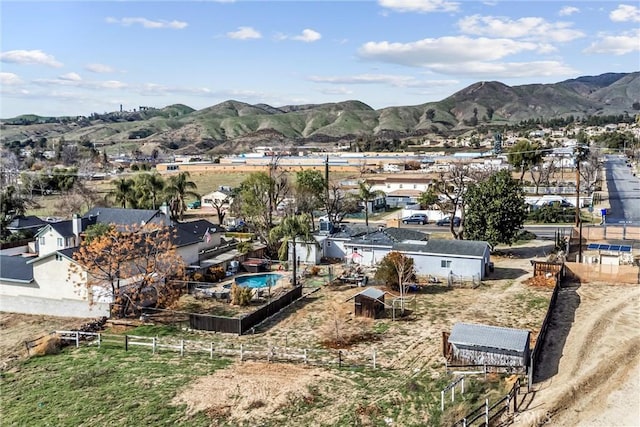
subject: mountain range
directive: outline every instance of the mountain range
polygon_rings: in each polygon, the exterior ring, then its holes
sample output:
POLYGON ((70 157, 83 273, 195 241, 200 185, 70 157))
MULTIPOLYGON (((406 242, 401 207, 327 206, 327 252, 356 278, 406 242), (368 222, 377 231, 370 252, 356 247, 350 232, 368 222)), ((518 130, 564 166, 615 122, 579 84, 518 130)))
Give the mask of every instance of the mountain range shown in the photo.
POLYGON ((574 116, 636 114, 640 113, 640 72, 627 73, 608 73, 597 76, 584 76, 552 84, 532 84, 511 86, 495 81, 483 81, 475 83, 440 101, 411 106, 395 106, 375 110, 364 103, 354 100, 335 103, 279 106, 275 107, 264 104, 253 105, 232 100, 199 110, 178 103, 161 109, 150 108, 137 111, 96 114, 81 119, 47 118, 29 115, 2 120, 2 142, 39 138, 55 138, 64 137, 66 141, 88 141, 102 145, 129 142, 149 143, 180 151, 243 151, 255 144, 293 145, 354 140, 359 137, 390 138, 406 138, 432 134, 451 135, 459 134, 480 125, 489 127, 513 124, 531 119, 544 119, 574 116))

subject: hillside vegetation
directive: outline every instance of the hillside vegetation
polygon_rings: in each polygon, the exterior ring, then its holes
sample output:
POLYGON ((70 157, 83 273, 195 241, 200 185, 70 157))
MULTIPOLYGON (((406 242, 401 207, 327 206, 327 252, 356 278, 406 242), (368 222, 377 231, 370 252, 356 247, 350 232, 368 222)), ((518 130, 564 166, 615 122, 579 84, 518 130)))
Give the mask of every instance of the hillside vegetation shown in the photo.
POLYGON ((478 82, 440 101, 411 106, 389 107, 377 110, 359 101, 353 100, 336 103, 297 105, 275 107, 264 104, 253 105, 231 100, 196 111, 186 105, 176 104, 159 109, 151 108, 133 112, 95 113, 85 118, 59 118, 28 115, 2 120, 2 142, 35 138, 63 138, 67 141, 87 139, 100 145, 133 142, 157 144, 172 149, 237 151, 262 141, 280 144, 293 144, 335 142, 354 139, 360 136, 382 136, 393 139, 428 134, 454 134, 479 126, 498 126, 533 119, 544 119, 573 116, 577 117, 617 114, 636 114, 640 108, 640 72, 628 73, 609 73, 598 76, 587 76, 552 84, 535 84, 511 86, 495 81, 478 82))

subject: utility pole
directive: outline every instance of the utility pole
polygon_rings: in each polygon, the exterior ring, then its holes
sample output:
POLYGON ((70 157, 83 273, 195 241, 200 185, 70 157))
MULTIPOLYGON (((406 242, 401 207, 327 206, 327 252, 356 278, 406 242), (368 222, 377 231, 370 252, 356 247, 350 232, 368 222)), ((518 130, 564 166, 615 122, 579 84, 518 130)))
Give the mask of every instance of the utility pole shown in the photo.
POLYGON ((582 261, 582 223, 580 213, 580 166, 581 162, 585 159, 588 154, 588 147, 581 145, 576 147, 575 157, 576 165, 576 225, 579 230, 579 245, 578 262, 581 263, 582 261))

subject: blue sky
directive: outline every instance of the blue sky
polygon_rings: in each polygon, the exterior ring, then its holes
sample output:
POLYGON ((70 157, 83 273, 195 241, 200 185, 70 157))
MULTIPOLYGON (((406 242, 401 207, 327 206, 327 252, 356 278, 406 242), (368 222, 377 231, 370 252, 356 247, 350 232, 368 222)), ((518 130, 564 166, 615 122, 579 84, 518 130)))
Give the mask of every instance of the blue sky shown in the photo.
POLYGON ((510 85, 556 82, 584 75, 640 70, 640 3, 636 1, 473 1, 455 0, 271 1, 100 1, 1 1, 0 6, 0 118, 29 113, 44 115, 84 115, 143 106, 159 107, 181 102, 199 110, 229 99, 280 106, 290 104, 337 102, 356 98, 377 109, 397 105, 416 105, 444 98, 479 80, 497 80, 510 85))

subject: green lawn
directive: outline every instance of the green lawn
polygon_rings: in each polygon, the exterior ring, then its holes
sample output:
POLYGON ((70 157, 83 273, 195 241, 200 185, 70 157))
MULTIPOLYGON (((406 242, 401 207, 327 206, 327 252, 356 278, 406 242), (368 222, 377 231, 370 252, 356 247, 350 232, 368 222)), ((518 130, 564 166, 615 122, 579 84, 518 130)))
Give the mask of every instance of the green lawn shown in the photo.
MULTIPOLYGON (((182 358, 173 353, 151 354, 148 348, 125 351, 121 348, 97 347, 68 348, 58 355, 31 358, 22 362, 10 372, 0 373, 0 391, 3 400, 2 425, 31 426, 132 426, 149 425, 184 426, 237 425, 224 418, 210 418, 206 411, 187 416, 185 405, 174 406, 171 401, 185 386, 198 377, 211 374, 231 364, 229 360, 188 355, 182 358)), ((288 425, 323 425, 344 426, 361 425, 364 419, 368 419, 370 425, 386 425, 385 419, 390 418, 405 426, 438 425, 455 420, 483 399, 488 392, 494 401, 503 392, 499 380, 468 379, 467 394, 458 398, 455 407, 449 404, 444 414, 440 413, 440 390, 452 379, 427 369, 414 373, 393 370, 344 367, 328 368, 330 375, 322 381, 309 385, 309 398, 293 399, 284 407, 260 420, 260 426, 281 426, 286 418, 288 425), (316 417, 320 414, 324 415, 322 422, 316 417)), ((148 330, 149 334, 174 332, 169 330, 148 330)), ((145 332, 140 328, 136 333, 145 332)))
POLYGON ((85 348, 76 349, 69 348, 59 355, 32 358, 24 362, 17 372, 4 372, 1 377, 0 390, 2 397, 2 425, 29 426, 107 426, 172 425, 209 426, 211 421, 202 412, 190 418, 186 415, 184 406, 173 406, 169 403, 182 387, 198 376, 206 375, 226 366, 229 362, 222 359, 210 359, 191 356, 180 359, 174 354, 152 355, 148 349, 137 349, 127 352, 121 349, 85 348))

